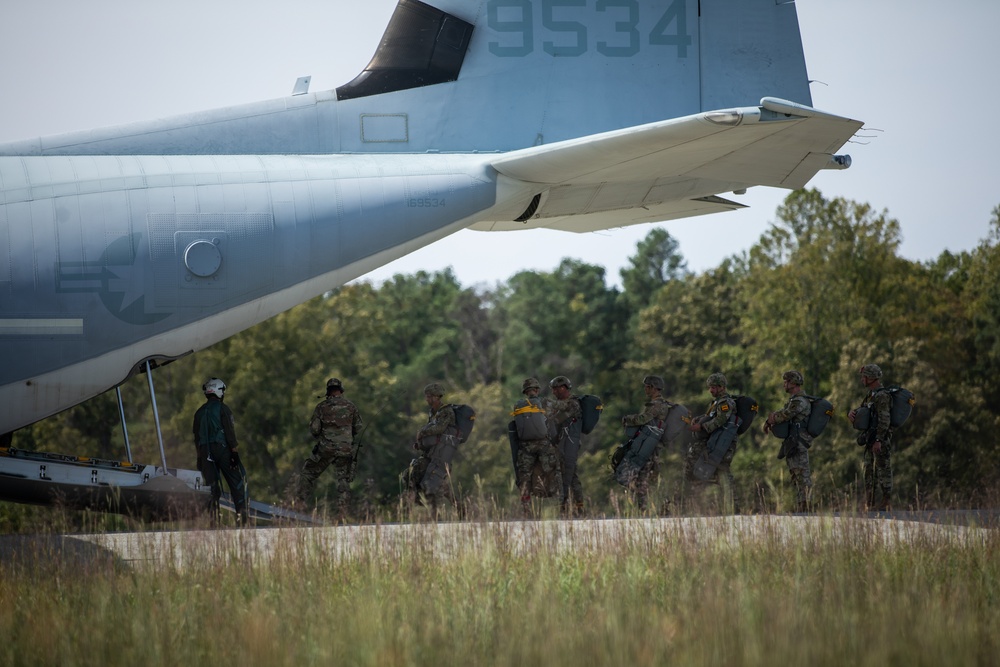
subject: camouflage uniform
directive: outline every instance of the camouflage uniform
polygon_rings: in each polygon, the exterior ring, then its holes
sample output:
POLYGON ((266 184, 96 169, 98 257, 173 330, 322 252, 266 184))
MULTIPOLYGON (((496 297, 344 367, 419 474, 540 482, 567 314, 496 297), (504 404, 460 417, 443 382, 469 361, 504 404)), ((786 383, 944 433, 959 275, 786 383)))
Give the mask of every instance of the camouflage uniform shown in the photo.
POLYGON ((571 396, 565 399, 549 398, 544 403, 553 443, 561 464, 562 502, 564 511, 568 511, 571 501, 578 511, 583 509, 583 491, 577 470, 577 465, 582 439, 582 411, 578 397, 571 396))
MULTIPOLYGON (((694 433, 694 438, 687 454, 685 466, 685 478, 691 490, 700 492, 707 484, 697 479, 694 474, 694 467, 701 455, 707 451, 708 439, 713 432, 726 425, 730 418, 735 418, 736 410, 735 400, 724 390, 712 402, 704 415, 694 419, 692 423, 700 423, 701 428, 694 433)), ((720 479, 724 478, 732 495, 735 511, 739 512, 739 504, 735 482, 730 467, 738 446, 738 438, 734 438, 732 443, 722 458, 717 468, 713 483, 720 483, 720 479)), ((709 384, 713 383, 715 376, 721 376, 721 386, 725 389, 725 379, 720 373, 709 377, 709 384)))
POLYGON ((525 397, 515 405, 511 415, 514 419, 517 448, 515 467, 522 503, 526 512, 530 512, 530 501, 532 495, 547 497, 554 491, 561 491, 562 483, 560 473, 561 462, 559 453, 547 435, 547 421, 544 416, 544 408, 541 400, 537 398, 540 386, 536 378, 527 378, 522 386, 525 397), (540 470, 540 485, 549 484, 556 488, 533 488, 536 482, 534 471, 536 462, 540 470))
POLYGON ((773 413, 771 421, 775 423, 790 422, 789 436, 783 440, 778 456, 779 459, 784 458, 796 489, 796 497, 799 510, 804 511, 808 508, 812 485, 808 449, 811 445, 813 438, 806 430, 805 425, 811 411, 810 400, 799 390, 791 396, 784 408, 773 413))
POLYGON ((332 463, 336 475, 338 496, 338 508, 343 513, 349 508, 351 497, 351 485, 353 469, 354 441, 363 428, 362 418, 356 406, 341 395, 331 395, 316 406, 309 425, 310 432, 317 441, 310 456, 303 463, 298 482, 297 500, 304 503, 311 497, 318 478, 332 463))
MULTIPOLYGON (((434 488, 427 488, 431 481, 423 479, 438 448, 457 445, 458 435, 457 422, 453 406, 444 403, 437 410, 429 410, 428 423, 419 429, 416 435, 415 447, 420 451, 419 457, 412 461, 405 480, 408 488, 413 492, 422 491, 435 505, 438 499, 452 498, 450 483, 434 484, 434 488)), ((450 463, 445 469, 446 474, 450 474, 450 463)))
MULTIPOLYGON (((622 417, 622 425, 626 427, 641 427, 651 422, 658 428, 662 429, 668 414, 674 404, 661 397, 657 397, 645 403, 643 412, 622 417)), ((646 508, 648 493, 650 482, 655 482, 659 471, 659 445, 650 458, 638 472, 630 488, 635 494, 637 504, 641 510, 646 508)))
POLYGON ((875 482, 877 481, 882 493, 882 502, 881 509, 887 509, 892 487, 891 447, 892 431, 890 427, 891 394, 880 386, 869 391, 862 403, 862 407, 869 407, 872 426, 858 437, 858 444, 864 447, 864 480, 869 508, 875 504, 875 482), (872 446, 875 441, 882 443, 879 453, 875 453, 872 446))

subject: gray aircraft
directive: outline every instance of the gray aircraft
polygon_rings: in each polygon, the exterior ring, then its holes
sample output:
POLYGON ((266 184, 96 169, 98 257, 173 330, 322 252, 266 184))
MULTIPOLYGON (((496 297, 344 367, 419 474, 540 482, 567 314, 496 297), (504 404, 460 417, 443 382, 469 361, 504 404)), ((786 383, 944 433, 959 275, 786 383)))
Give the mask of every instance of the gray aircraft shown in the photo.
POLYGON ((506 231, 543 227, 578 232, 733 210, 742 206, 719 195, 760 185, 793 189, 803 186, 821 169, 848 167, 849 157, 835 155, 862 123, 813 109, 794 3, 751 0, 400 0, 371 62, 355 79, 331 91, 308 92, 306 80, 284 98, 161 120, 0 144, 0 434, 14 431, 119 385, 134 373, 199 350, 458 230, 506 231))

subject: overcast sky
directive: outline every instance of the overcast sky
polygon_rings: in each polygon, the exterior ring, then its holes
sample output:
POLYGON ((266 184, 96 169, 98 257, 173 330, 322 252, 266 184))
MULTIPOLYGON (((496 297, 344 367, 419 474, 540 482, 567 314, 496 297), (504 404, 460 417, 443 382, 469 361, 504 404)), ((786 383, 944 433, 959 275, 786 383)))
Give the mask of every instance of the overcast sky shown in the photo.
MULTIPOLYGON (((147 3, 134 0, 0 0, 0 142, 141 120, 285 96, 298 76, 313 75, 311 91, 332 88, 351 80, 370 59, 397 0, 175 0, 169 3, 147 3)), ((798 0, 797 5, 807 64, 816 108, 865 121, 864 143, 849 144, 841 151, 852 155, 854 164, 848 171, 822 172, 810 183, 829 198, 839 196, 866 203, 900 221, 903 234, 902 255, 915 260, 934 259, 943 249, 968 250, 987 234, 991 210, 1000 203, 1000 129, 994 114, 1000 113, 996 35, 1000 20, 1000 0, 798 0)), ((465 230, 366 276, 379 281, 395 273, 452 267, 462 284, 495 283, 522 269, 552 270, 565 255, 606 267, 610 283, 619 283, 618 273, 652 225, 582 235, 542 231, 485 234, 465 230)), ((747 210, 661 223, 677 240, 692 271, 715 268, 724 257, 746 250, 766 231, 787 191, 756 187, 737 200, 752 206, 747 210)))

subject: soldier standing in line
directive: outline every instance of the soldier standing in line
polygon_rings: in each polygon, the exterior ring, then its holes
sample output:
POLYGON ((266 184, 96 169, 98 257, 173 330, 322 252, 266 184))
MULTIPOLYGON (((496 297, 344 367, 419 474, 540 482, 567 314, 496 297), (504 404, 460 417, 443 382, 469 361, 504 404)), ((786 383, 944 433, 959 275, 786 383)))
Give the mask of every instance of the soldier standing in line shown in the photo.
POLYGON ((327 381, 326 398, 316 406, 309 425, 311 434, 317 440, 310 457, 304 460, 294 494, 296 502, 307 503, 312 494, 318 477, 332 464, 336 474, 338 497, 338 511, 343 518, 349 512, 351 499, 351 485, 355 450, 355 440, 363 429, 362 418, 357 407, 344 396, 344 388, 340 379, 332 378, 327 381))
POLYGON ((730 467, 738 445, 735 424, 737 420, 735 400, 728 395, 726 376, 721 373, 712 373, 707 380, 708 389, 713 399, 705 414, 692 419, 689 429, 695 436, 687 454, 685 469, 685 480, 691 490, 700 493, 708 483, 720 483, 720 479, 725 478, 733 500, 734 512, 740 512, 736 485, 730 467), (731 442, 718 445, 710 452, 709 444, 713 434, 727 427, 727 431, 720 432, 716 437, 720 439, 731 430, 731 442), (714 473, 703 474, 701 466, 706 459, 711 461, 709 469, 714 468, 714 473))
POLYGON ((551 379, 549 383, 553 397, 547 400, 545 405, 551 440, 562 459, 562 490, 563 494, 561 509, 564 514, 574 513, 581 515, 584 509, 584 497, 582 487, 577 470, 577 465, 582 438, 582 410, 579 399, 571 393, 572 385, 568 377, 561 375, 551 379))
POLYGON ((779 459, 785 459, 796 490, 797 509, 800 513, 810 511, 811 490, 812 485, 808 451, 813 439, 806 429, 806 423, 811 411, 811 405, 802 388, 804 381, 802 374, 796 370, 785 371, 782 377, 784 391, 790 395, 787 403, 783 409, 770 413, 764 425, 764 432, 768 433, 775 424, 789 422, 789 435, 783 440, 778 455, 779 459))
POLYGON ((248 499, 248 488, 245 469, 239 458, 234 416, 230 408, 222 402, 227 388, 225 383, 219 378, 211 378, 201 387, 207 401, 196 411, 193 421, 193 432, 197 453, 198 467, 205 481, 211 488, 213 519, 217 520, 222 489, 220 477, 224 477, 228 485, 239 524, 246 525, 248 521, 247 509, 248 499))
MULTIPOLYGON (((888 511, 890 507, 892 483, 891 451, 892 430, 890 424, 890 411, 892 400, 890 393, 886 391, 881 382, 882 372, 879 366, 872 364, 862 366, 859 373, 861 382, 868 392, 861 405, 870 410, 870 427, 857 438, 858 445, 864 447, 864 478, 867 508, 879 511, 888 511), (875 504, 875 487, 876 481, 881 490, 881 498, 877 508, 875 504)), ((857 414, 857 408, 849 412, 848 419, 853 425, 857 414)))
MULTIPOLYGON (((661 376, 650 375, 643 378, 643 389, 647 399, 643 411, 637 414, 627 415, 622 418, 622 426, 627 427, 642 427, 648 424, 655 426, 661 437, 665 422, 669 412, 673 405, 661 396, 665 383, 661 376)), ((660 447, 658 443, 648 459, 637 472, 630 486, 630 490, 634 493, 637 505, 640 510, 645 510, 647 506, 648 490, 650 482, 655 480, 659 469, 659 453, 660 447)))
MULTIPOLYGON (((545 410, 539 396, 540 384, 534 377, 525 379, 522 385, 522 393, 525 397, 516 403, 512 414, 517 436, 516 474, 521 495, 522 508, 526 516, 531 516, 531 500, 534 480, 532 474, 537 461, 540 469, 542 484, 552 483, 560 492, 562 488, 562 482, 559 474, 561 462, 559 452, 550 440, 545 410)), ((549 496, 549 489, 538 489, 534 495, 549 496)))
POLYGON ((436 517, 439 499, 452 499, 450 472, 450 464, 458 443, 458 430, 455 412, 453 406, 443 403, 444 387, 435 381, 424 388, 424 398, 429 408, 428 421, 416 434, 413 447, 420 455, 411 462, 409 469, 404 474, 404 480, 413 500, 419 500, 419 493, 431 501, 432 514, 436 517))

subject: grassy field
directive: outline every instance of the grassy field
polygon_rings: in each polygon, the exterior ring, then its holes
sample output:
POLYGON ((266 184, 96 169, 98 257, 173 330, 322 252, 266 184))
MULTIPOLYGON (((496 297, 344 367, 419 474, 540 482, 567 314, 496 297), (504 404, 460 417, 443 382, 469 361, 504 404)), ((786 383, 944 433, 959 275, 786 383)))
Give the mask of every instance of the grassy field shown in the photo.
POLYGON ((670 665, 989 665, 1000 655, 1000 542, 994 529, 914 530, 902 539, 880 529, 881 521, 801 520, 790 533, 777 518, 757 520, 761 529, 734 539, 733 523, 666 521, 622 523, 588 522, 472 523, 459 530, 417 525, 395 530, 372 528, 343 549, 344 529, 179 532, 193 556, 179 561, 133 562, 41 551, 5 559, 0 568, 0 665, 670 665), (248 548, 267 536, 269 557, 259 558, 248 548), (518 526, 535 527, 527 535, 518 526))

